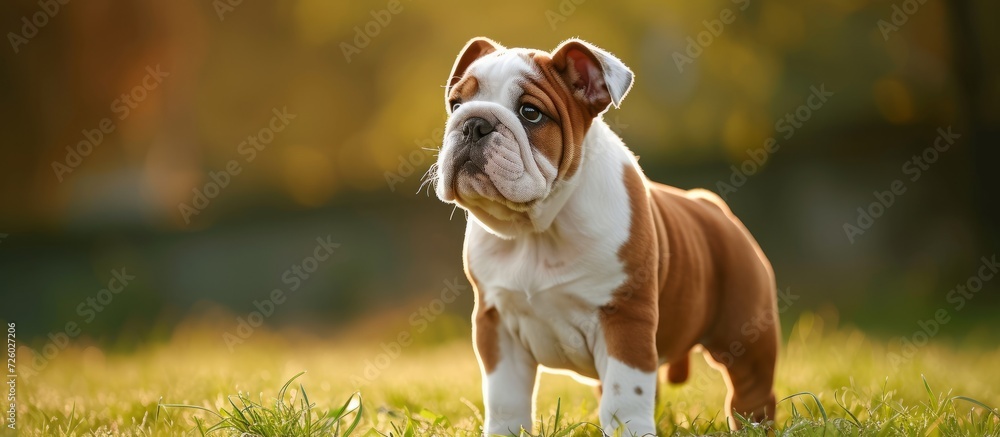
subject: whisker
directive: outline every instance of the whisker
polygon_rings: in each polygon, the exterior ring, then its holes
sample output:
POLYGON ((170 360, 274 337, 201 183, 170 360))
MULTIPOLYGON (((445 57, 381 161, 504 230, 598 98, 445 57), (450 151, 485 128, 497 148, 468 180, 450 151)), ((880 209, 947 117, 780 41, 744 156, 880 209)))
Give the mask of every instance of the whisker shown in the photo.
POLYGON ((438 167, 439 169, 438 162, 433 162, 421 177, 421 183, 416 193, 414 194, 419 194, 420 191, 424 190, 425 187, 427 187, 427 196, 429 197, 430 193, 430 189, 432 186, 436 186, 438 167))
POLYGON ((421 180, 425 180, 429 178, 430 176, 434 176, 436 175, 438 166, 436 162, 435 163, 431 165, 421 178, 421 180))
POLYGON ((425 186, 428 187, 427 194, 429 198, 429 189, 431 184, 433 184, 434 180, 435 179, 427 179, 422 182, 418 188, 417 192, 414 194, 418 194, 423 190, 425 186))

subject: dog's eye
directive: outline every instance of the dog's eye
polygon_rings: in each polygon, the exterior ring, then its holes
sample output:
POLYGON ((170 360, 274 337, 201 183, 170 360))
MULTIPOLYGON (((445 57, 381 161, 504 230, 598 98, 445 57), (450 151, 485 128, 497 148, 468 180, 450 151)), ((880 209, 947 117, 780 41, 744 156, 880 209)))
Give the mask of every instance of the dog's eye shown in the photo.
POLYGON ((456 101, 453 101, 451 104, 451 111, 454 112, 461 106, 461 103, 456 101))
POLYGON ((543 116, 540 110, 536 107, 530 104, 522 104, 519 110, 519 114, 527 121, 531 123, 537 123, 541 120, 543 116))

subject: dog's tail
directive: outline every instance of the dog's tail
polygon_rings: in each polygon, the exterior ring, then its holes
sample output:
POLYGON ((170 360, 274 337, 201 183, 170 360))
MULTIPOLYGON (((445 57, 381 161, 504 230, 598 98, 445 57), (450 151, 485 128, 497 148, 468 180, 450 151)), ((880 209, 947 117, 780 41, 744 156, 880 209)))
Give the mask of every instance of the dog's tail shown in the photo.
POLYGON ((674 362, 669 363, 667 371, 667 380, 672 384, 678 384, 683 383, 688 379, 689 373, 689 353, 686 353, 682 358, 674 362))

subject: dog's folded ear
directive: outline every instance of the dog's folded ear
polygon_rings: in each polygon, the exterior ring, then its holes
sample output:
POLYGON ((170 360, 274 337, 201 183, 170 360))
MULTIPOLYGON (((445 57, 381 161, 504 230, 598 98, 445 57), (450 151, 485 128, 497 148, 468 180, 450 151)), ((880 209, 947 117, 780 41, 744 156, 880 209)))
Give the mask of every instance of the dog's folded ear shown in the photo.
POLYGON ((465 46, 460 52, 452 68, 445 90, 445 98, 446 104, 450 95, 452 87, 461 80, 469 66, 475 61, 480 58, 491 53, 505 48, 492 40, 484 37, 476 37, 467 42, 465 46))
POLYGON ((613 104, 617 109, 632 86, 634 76, 631 70, 615 56, 591 44, 579 39, 571 39, 562 43, 552 54, 553 64, 573 93, 589 109, 594 117, 600 114, 613 104))

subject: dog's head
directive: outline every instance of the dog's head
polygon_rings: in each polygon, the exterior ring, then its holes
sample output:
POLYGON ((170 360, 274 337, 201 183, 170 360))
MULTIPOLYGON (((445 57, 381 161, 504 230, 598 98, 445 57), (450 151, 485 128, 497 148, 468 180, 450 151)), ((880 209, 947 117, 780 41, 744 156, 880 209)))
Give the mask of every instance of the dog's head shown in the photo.
POLYGON ((442 201, 454 203, 468 211, 491 232, 503 237, 511 237, 527 230, 540 230, 532 220, 532 214, 562 183, 572 179, 582 164, 584 138, 593 121, 612 105, 618 106, 632 85, 634 75, 622 62, 610 54, 582 40, 570 39, 550 53, 527 49, 507 49, 486 38, 476 38, 468 42, 457 58, 446 86, 445 95, 449 115, 442 147, 436 166, 436 193, 442 201))

